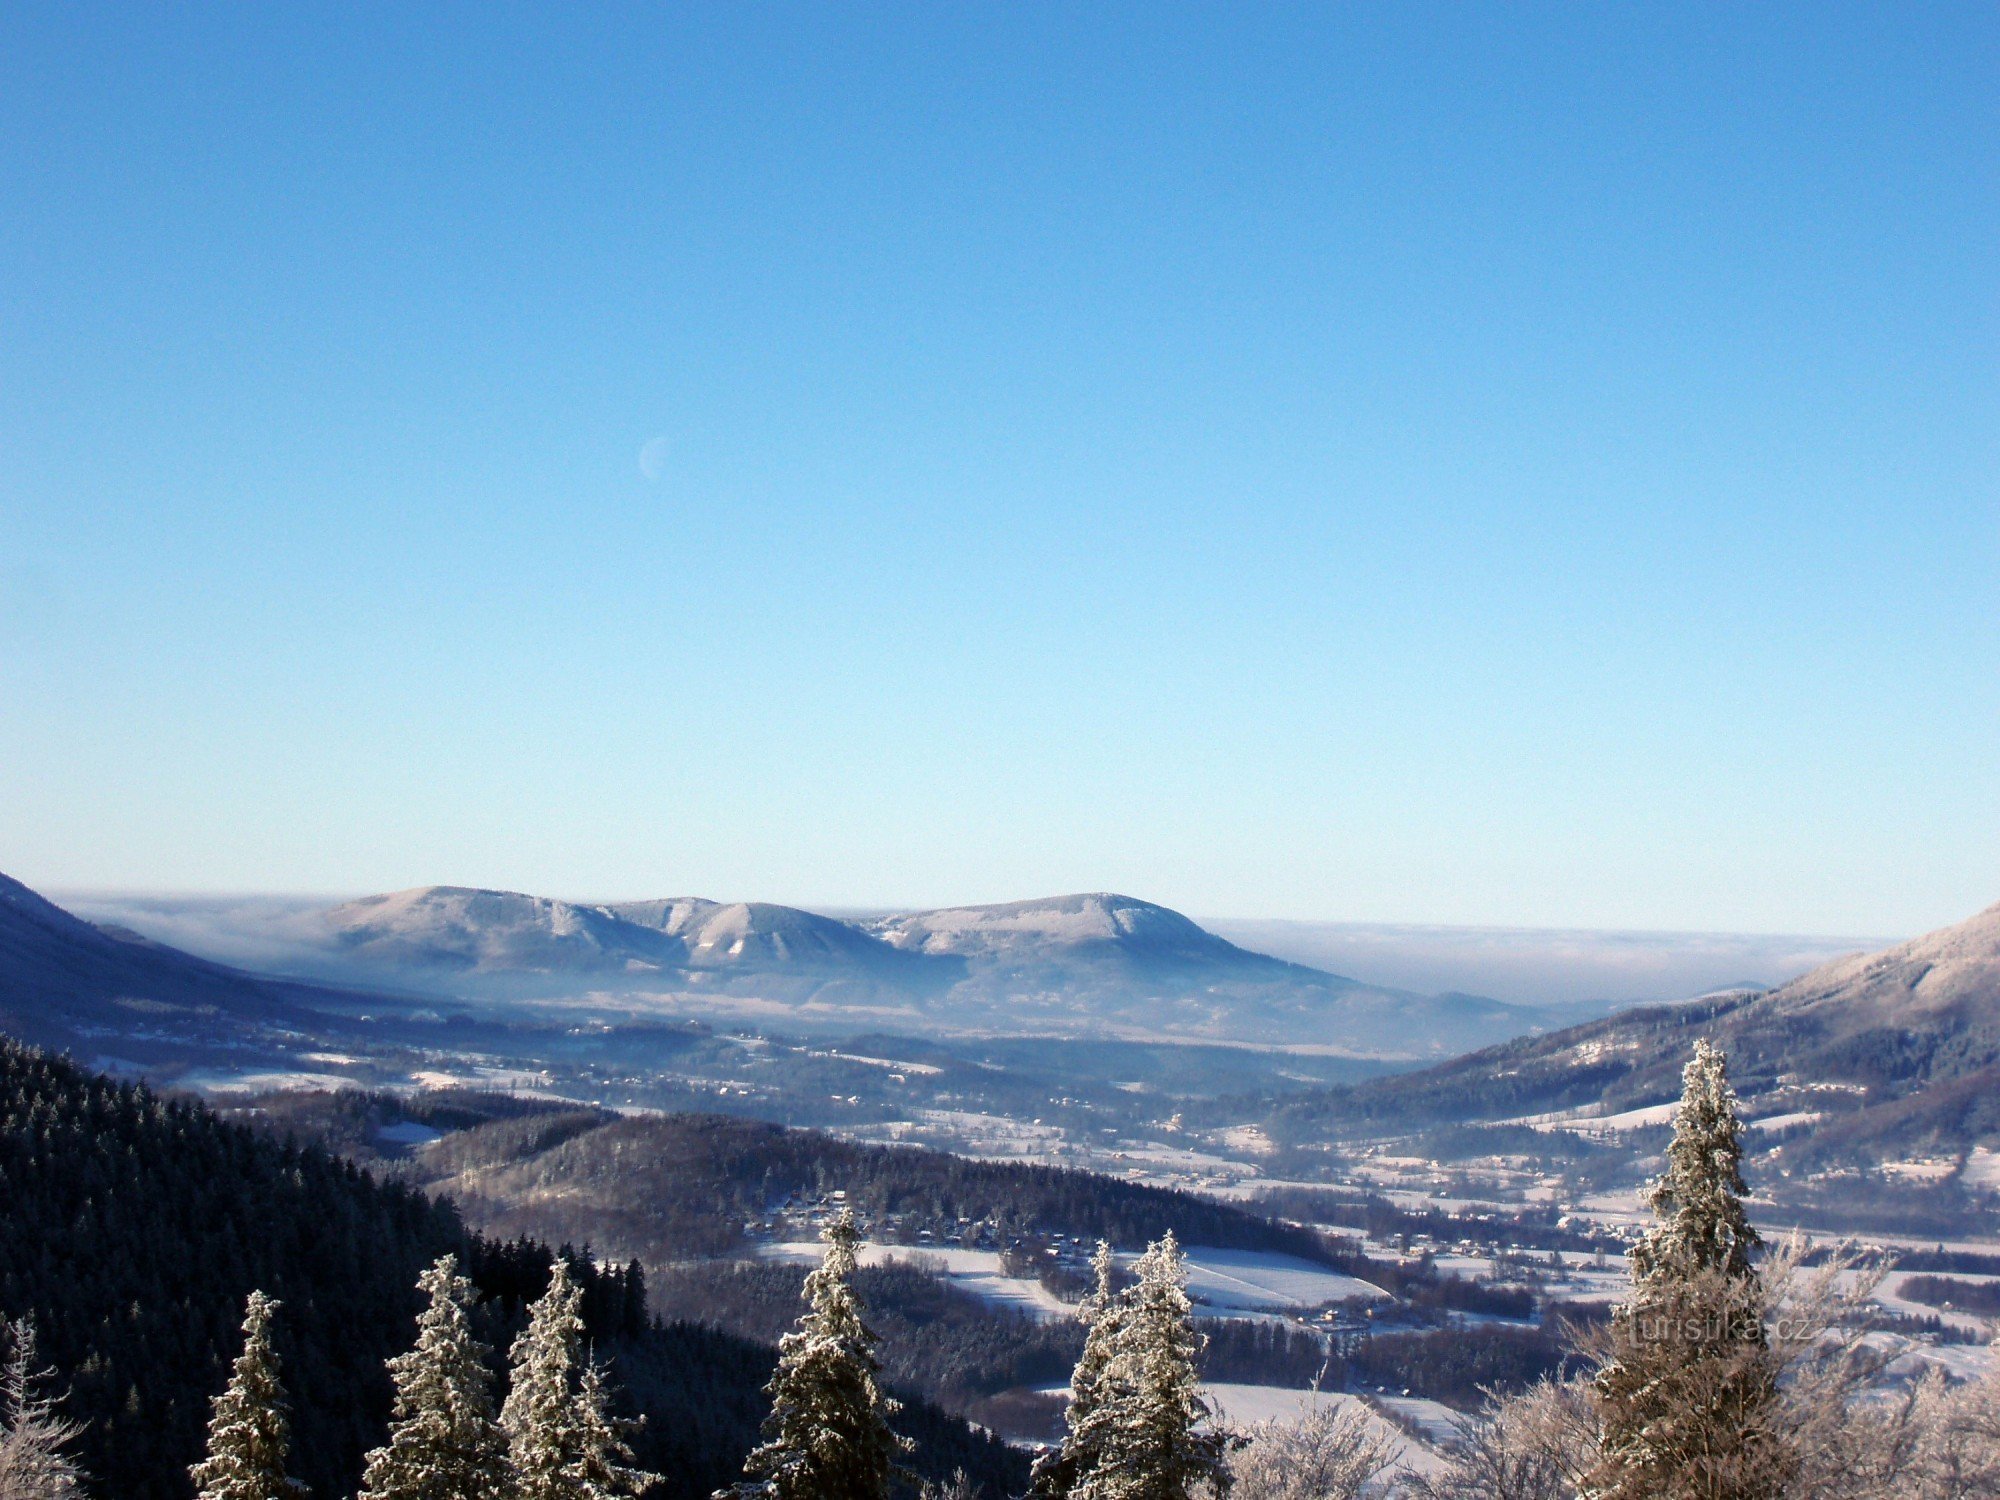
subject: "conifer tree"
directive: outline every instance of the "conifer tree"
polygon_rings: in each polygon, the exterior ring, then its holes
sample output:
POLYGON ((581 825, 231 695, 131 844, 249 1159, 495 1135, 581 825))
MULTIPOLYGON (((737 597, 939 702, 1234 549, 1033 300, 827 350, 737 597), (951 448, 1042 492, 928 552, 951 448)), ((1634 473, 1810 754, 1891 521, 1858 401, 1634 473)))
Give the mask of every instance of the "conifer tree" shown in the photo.
POLYGON ((1741 1174, 1742 1129, 1736 1096, 1728 1080, 1726 1054, 1702 1038, 1683 1072, 1683 1094, 1674 1114, 1674 1136, 1667 1153, 1667 1170, 1649 1186, 1647 1201, 1657 1221, 1631 1253, 1633 1276, 1641 1284, 1688 1277, 1703 1271, 1714 1271, 1744 1280, 1752 1274, 1750 1255, 1762 1242, 1749 1222, 1743 1201, 1747 1188, 1741 1174))
POLYGON ((1071 1487, 1073 1500, 1191 1500, 1198 1495, 1227 1493, 1232 1481, 1225 1459, 1231 1443, 1225 1431, 1202 1427, 1212 1413, 1200 1393, 1195 1363, 1204 1342, 1193 1326, 1184 1258, 1171 1231, 1147 1250, 1135 1267, 1136 1283, 1127 1292, 1111 1359, 1101 1382, 1097 1408, 1084 1423, 1097 1450, 1096 1464, 1071 1487))
POLYGON ((631 1454, 624 1437, 631 1425, 609 1416, 608 1382, 601 1367, 583 1357, 582 1288, 571 1275, 567 1262, 557 1257, 546 1292, 530 1309, 529 1324, 511 1348, 512 1379, 500 1420, 507 1439, 512 1485, 507 1500, 603 1500, 640 1493, 658 1477, 626 1466, 631 1454))
POLYGON ((824 1230, 822 1263, 806 1278, 802 1294, 810 1306, 797 1328, 781 1340, 778 1367, 766 1391, 773 1400, 762 1443, 745 1459, 745 1479, 716 1496, 720 1500, 885 1500, 897 1469, 896 1456, 911 1446, 892 1432, 888 1420, 899 1407, 879 1386, 874 1333, 865 1325, 862 1308, 850 1284, 855 1267, 858 1237, 851 1213, 844 1212, 824 1230))
POLYGON ((360 1500, 506 1500, 508 1483, 507 1440, 494 1419, 491 1374, 485 1362, 489 1351, 474 1337, 468 1314, 476 1295, 469 1279, 458 1274, 456 1257, 446 1254, 420 1276, 417 1286, 430 1295, 430 1304, 419 1317, 416 1347, 387 1361, 396 1395, 388 1444, 368 1454, 360 1500))
POLYGON ((1034 1461, 1029 1494, 1032 1500, 1062 1500, 1095 1468, 1101 1455, 1102 1425, 1095 1419, 1105 1394, 1105 1377, 1116 1350, 1126 1308, 1114 1289, 1114 1262, 1110 1243, 1100 1239, 1092 1260, 1093 1288, 1080 1305, 1077 1316, 1087 1329, 1084 1348, 1073 1370, 1065 1416, 1065 1437, 1060 1445, 1034 1461))
POLYGON ((290 1430, 289 1415, 280 1375, 280 1361, 271 1339, 270 1321, 280 1304, 258 1290, 249 1294, 243 1327, 244 1345, 225 1390, 214 1399, 208 1433, 207 1456, 189 1470, 200 1500, 301 1500, 307 1493, 305 1486, 287 1475, 290 1430))
POLYGON ((1592 1500, 1648 1500, 1668 1496, 1721 1500, 1760 1500, 1780 1492, 1792 1468, 1788 1440, 1779 1429, 1778 1372, 1766 1337, 1764 1297, 1750 1258, 1760 1242, 1744 1211, 1740 1120, 1723 1053, 1703 1039, 1686 1069, 1666 1169, 1647 1195, 1657 1221, 1631 1253, 1632 1292, 1612 1317, 1608 1357, 1595 1380, 1601 1457, 1586 1486, 1592 1500))
POLYGON ((608 1380, 604 1367, 593 1358, 584 1365, 576 1401, 577 1454, 563 1472, 573 1500, 612 1500, 641 1494, 661 1477, 632 1466, 633 1454, 627 1438, 641 1425, 640 1420, 615 1418, 610 1411, 608 1380))
POLYGON ((583 1328, 580 1312, 582 1290, 571 1277, 566 1261, 556 1258, 546 1292, 530 1307, 529 1322, 510 1349, 511 1378, 500 1421, 507 1438, 515 1500, 569 1500, 563 1470, 575 1460, 579 1447, 573 1403, 583 1328))
POLYGON ((35 1328, 30 1318, 14 1323, 0 1317, 0 1348, 7 1350, 5 1363, 0 1365, 0 1500, 84 1500, 83 1472, 65 1450, 80 1431, 80 1425, 57 1414, 60 1398, 42 1394, 42 1382, 52 1373, 37 1367, 35 1328))

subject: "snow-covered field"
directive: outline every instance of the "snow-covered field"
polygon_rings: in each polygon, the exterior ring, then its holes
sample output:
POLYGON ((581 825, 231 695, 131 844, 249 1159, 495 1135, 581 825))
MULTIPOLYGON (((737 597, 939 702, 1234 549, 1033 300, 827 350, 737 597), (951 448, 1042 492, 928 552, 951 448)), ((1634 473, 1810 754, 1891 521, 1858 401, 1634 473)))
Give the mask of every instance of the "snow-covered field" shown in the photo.
MULTIPOLYGON (((1008 1276, 1002 1271, 998 1252, 957 1248, 934 1249, 868 1242, 858 1247, 857 1258, 861 1264, 871 1266, 900 1262, 931 1269, 949 1277, 952 1284, 995 1305, 1006 1307, 1043 1320, 1074 1316, 1075 1307, 1054 1296, 1036 1280, 1008 1276)), ((817 1263, 824 1247, 812 1242, 777 1242, 761 1246, 758 1253, 765 1258, 804 1264, 817 1263)))
MULTIPOLYGON (((1916 1273, 1892 1272, 1885 1276, 1876 1291, 1873 1300, 1892 1311, 1915 1317, 1935 1316, 1948 1325, 1983 1334, 1992 1331, 1992 1322, 1975 1314, 1913 1301, 1902 1296, 1902 1287, 1916 1273)), ((1989 1284, 1998 1277, 1958 1274, 1951 1279, 1989 1284)))
POLYGON ((1440 1438, 1451 1436, 1450 1411, 1438 1406, 1442 1419, 1432 1420, 1401 1408, 1432 1408, 1436 1403, 1397 1399, 1385 1400, 1381 1404, 1398 1408, 1398 1415, 1424 1429, 1426 1440, 1416 1440, 1358 1396, 1342 1393, 1321 1393, 1297 1388, 1221 1382, 1203 1385, 1203 1392, 1218 1417, 1226 1425, 1241 1431, 1264 1422, 1294 1422, 1318 1405, 1336 1409, 1353 1404, 1368 1412, 1371 1425, 1401 1451, 1395 1470, 1417 1473, 1434 1472, 1442 1463, 1429 1444, 1433 1426, 1440 1438))
POLYGON ((1389 1295, 1371 1283, 1293 1257, 1271 1253, 1188 1246, 1189 1294, 1216 1313, 1310 1308, 1352 1297, 1384 1300, 1389 1295))
MULTIPOLYGON (((1190 1292, 1197 1316, 1240 1317, 1311 1308, 1350 1297, 1386 1299, 1388 1294, 1369 1283, 1293 1257, 1278 1254, 1191 1246, 1186 1248, 1190 1292)), ((988 1302, 1044 1319, 1074 1316, 1075 1309, 1034 1280, 1004 1274, 999 1252, 951 1247, 934 1248, 864 1242, 857 1255, 864 1266, 900 1262, 926 1268, 948 1277, 954 1285, 988 1302)), ((811 1241, 765 1243, 757 1252, 764 1258, 803 1264, 818 1262, 822 1247, 811 1241)), ((1129 1254, 1119 1257, 1128 1266, 1135 1257, 1129 1254)))

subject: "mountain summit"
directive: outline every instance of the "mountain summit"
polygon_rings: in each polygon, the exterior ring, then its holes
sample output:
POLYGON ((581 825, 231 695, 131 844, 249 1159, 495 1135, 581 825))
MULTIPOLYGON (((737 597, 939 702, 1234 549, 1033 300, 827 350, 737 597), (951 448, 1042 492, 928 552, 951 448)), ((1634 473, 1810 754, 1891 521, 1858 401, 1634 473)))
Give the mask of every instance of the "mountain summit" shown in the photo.
POLYGON ((1209 932, 1180 913, 1154 903, 1112 893, 1089 893, 997 904, 912 912, 867 923, 867 929, 889 945, 901 950, 1001 960, 1036 960, 1091 951, 1186 962, 1232 964, 1243 960, 1282 965, 1282 961, 1249 952, 1209 932))

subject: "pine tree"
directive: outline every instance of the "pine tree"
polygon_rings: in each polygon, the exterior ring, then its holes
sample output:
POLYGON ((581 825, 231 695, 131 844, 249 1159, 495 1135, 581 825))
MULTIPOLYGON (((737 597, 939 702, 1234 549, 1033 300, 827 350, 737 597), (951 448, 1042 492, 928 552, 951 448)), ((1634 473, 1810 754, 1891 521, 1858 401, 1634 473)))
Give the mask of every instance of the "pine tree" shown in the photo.
POLYGON ((83 1473, 65 1451, 80 1431, 80 1425, 57 1414, 60 1398, 41 1394, 42 1383, 52 1372, 37 1368, 35 1328, 30 1319, 14 1323, 0 1317, 0 1346, 7 1349, 6 1363, 0 1366, 0 1500, 84 1500, 83 1473))
POLYGON ((1125 1308, 1115 1339, 1114 1353, 1101 1381, 1098 1407, 1084 1423, 1098 1449, 1097 1463, 1069 1491, 1074 1500, 1192 1500, 1196 1495, 1227 1492, 1232 1482, 1225 1458, 1232 1444, 1223 1430, 1202 1427, 1212 1413, 1200 1393, 1195 1364, 1204 1342, 1193 1326, 1184 1258, 1171 1231, 1143 1254, 1135 1268, 1137 1282, 1124 1296, 1125 1308))
POLYGON ((416 1347, 387 1361, 396 1392, 388 1444, 368 1454, 360 1500, 504 1500, 508 1489, 507 1440, 493 1418, 492 1376, 485 1362, 489 1351, 474 1337, 468 1314, 476 1295, 469 1279, 458 1274, 456 1257, 446 1254, 420 1276, 417 1286, 430 1295, 429 1307, 419 1316, 416 1347))
POLYGON ((1723 1053, 1703 1039, 1686 1069, 1666 1169, 1647 1195, 1657 1222, 1631 1253, 1632 1294, 1613 1314, 1607 1359, 1594 1381, 1602 1458, 1590 1476, 1586 1492, 1596 1500, 1652 1500, 1669 1496, 1700 1500, 1762 1500, 1780 1492, 1792 1468, 1789 1445, 1779 1428, 1778 1371, 1766 1337, 1764 1296, 1749 1257, 1761 1242, 1747 1219, 1740 1166, 1742 1128, 1723 1053))
POLYGON ((625 1465, 632 1456, 624 1438, 631 1425, 609 1416, 608 1381, 601 1367, 583 1355, 582 1291, 563 1258, 556 1258, 546 1292, 530 1309, 529 1324, 511 1348, 512 1380, 501 1415, 512 1479, 508 1500, 603 1500, 640 1493, 658 1477, 625 1465))
POLYGON ((781 1339, 778 1367, 767 1389, 773 1409, 764 1426, 764 1442, 745 1459, 745 1480, 717 1494, 717 1500, 886 1500, 899 1453, 911 1446, 892 1432, 888 1420, 899 1407, 878 1385, 879 1365, 872 1351, 877 1337, 864 1323, 862 1308, 851 1286, 858 1237, 851 1214, 844 1212, 824 1230, 822 1263, 806 1278, 802 1294, 810 1307, 795 1330, 781 1339))
POLYGON ((249 1294, 243 1326, 244 1349, 235 1362, 228 1386, 214 1399, 208 1434, 207 1457, 189 1470, 200 1500, 300 1500, 307 1492, 305 1486, 286 1475, 290 1430, 288 1409, 280 1377, 280 1361, 271 1340, 270 1321, 280 1304, 258 1290, 249 1294))
POLYGON ((1102 1424, 1095 1419, 1105 1394, 1105 1377, 1117 1348, 1126 1308, 1114 1289, 1114 1260, 1109 1242, 1100 1240, 1093 1257, 1094 1286, 1079 1307, 1077 1316, 1087 1329, 1084 1348, 1073 1370, 1065 1416, 1065 1436, 1060 1446, 1038 1458, 1032 1468, 1030 1500, 1061 1500, 1095 1469, 1101 1455, 1102 1424))

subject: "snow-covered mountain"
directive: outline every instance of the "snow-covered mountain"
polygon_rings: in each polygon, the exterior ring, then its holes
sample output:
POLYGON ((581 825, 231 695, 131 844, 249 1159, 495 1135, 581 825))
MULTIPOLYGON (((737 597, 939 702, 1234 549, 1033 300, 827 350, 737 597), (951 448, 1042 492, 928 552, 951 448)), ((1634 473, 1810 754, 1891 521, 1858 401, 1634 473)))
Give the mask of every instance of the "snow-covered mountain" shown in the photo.
POLYGON ((748 966, 834 966, 857 963, 874 971, 910 968, 907 957, 857 925, 793 907, 761 902, 722 903, 690 897, 610 904, 600 909, 622 920, 678 939, 684 946, 684 963, 689 967, 709 969, 748 966))
MULTIPOLYGON (((1425 1058, 1547 1026, 1553 1018, 1531 1009, 1463 995, 1432 996, 1368 984, 1238 947, 1166 907, 1123 895, 1091 893, 987 906, 909 912, 867 921, 848 921, 783 905, 686 897, 599 904, 456 886, 433 886, 357 899, 316 911, 276 902, 260 929, 254 902, 206 906, 201 926, 161 927, 180 936, 234 922, 218 952, 263 954, 262 966, 319 983, 440 996, 489 1005, 551 1000, 826 1031, 895 1030, 953 1034, 1058 1035, 1312 1047, 1362 1056, 1425 1058)), ((131 908, 133 924, 172 917, 157 901, 131 908)))
POLYGON ((1709 1037, 1729 1053, 1732 1077, 1749 1116, 1777 1122, 1792 1136, 1773 1152, 1796 1186, 1821 1180, 1851 1195, 1900 1180, 2000 1182, 2000 905, 1967 920, 1878 952, 1837 959, 1773 989, 1711 996, 1677 1005, 1640 1007, 1602 1020, 1488 1048, 1430 1069, 1297 1100, 1293 1128, 1305 1137, 1378 1132, 1420 1123, 1567 1119, 1586 1129, 1590 1118, 1637 1115, 1678 1097, 1681 1070, 1697 1037, 1709 1037))
POLYGON ((676 935, 630 922, 601 908, 516 893, 451 886, 432 886, 367 897, 332 908, 324 916, 338 950, 349 958, 385 967, 531 974, 657 971, 686 962, 686 943, 676 935))
POLYGON ((866 929, 896 949, 1004 962, 1040 962, 1087 954, 1121 954, 1135 960, 1204 964, 1297 967, 1236 947, 1177 912, 1150 902, 1112 893, 1090 893, 998 904, 912 912, 869 922, 866 929))

